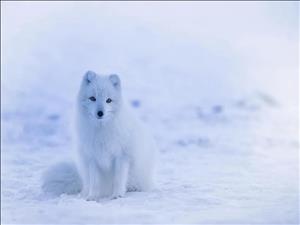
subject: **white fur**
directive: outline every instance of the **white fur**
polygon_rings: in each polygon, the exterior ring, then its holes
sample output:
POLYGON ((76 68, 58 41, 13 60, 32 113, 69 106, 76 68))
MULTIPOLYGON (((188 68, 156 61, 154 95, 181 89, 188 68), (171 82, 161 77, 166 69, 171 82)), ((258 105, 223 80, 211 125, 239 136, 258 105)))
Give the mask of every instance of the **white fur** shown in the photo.
POLYGON ((88 200, 97 200, 103 197, 117 198, 123 196, 128 191, 145 191, 150 190, 153 186, 153 178, 157 151, 152 138, 145 133, 146 129, 140 127, 141 125, 126 105, 122 99, 120 78, 116 75, 102 76, 98 75, 92 71, 88 71, 84 76, 82 81, 77 100, 76 126, 77 140, 77 166, 73 163, 61 163, 52 167, 45 173, 42 187, 44 191, 55 195, 59 195, 63 193, 74 194, 80 192, 88 200), (100 119, 96 113, 101 110, 104 114, 100 119), (112 103, 105 103, 108 98, 112 99, 112 103), (96 101, 92 101, 88 98, 92 97, 96 97, 96 101))
POLYGON ((43 191, 50 194, 51 195, 57 196, 65 193, 66 194, 74 194, 79 193, 82 189, 82 183, 77 170, 76 165, 72 162, 61 162, 54 165, 47 170, 43 175, 43 183, 42 187, 43 191))
POLYGON ((116 75, 101 76, 89 71, 84 75, 78 96, 77 105, 78 156, 78 166, 83 183, 82 195, 89 200, 96 200, 103 197, 108 197, 115 198, 124 196, 126 191, 134 190, 145 191, 151 189, 153 185, 153 177, 156 148, 150 137, 146 135, 133 115, 124 103, 122 99, 120 78, 116 75), (97 111, 101 111, 105 114, 100 119, 97 115, 97 111), (96 97, 96 102, 89 99, 91 96, 96 97), (108 98, 112 99, 111 103, 105 102, 108 98))

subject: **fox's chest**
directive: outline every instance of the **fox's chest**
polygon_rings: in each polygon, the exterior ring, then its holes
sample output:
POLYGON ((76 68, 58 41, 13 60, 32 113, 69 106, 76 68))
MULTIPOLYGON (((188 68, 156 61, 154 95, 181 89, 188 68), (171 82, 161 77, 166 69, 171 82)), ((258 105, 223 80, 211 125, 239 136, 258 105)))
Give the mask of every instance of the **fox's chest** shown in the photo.
POLYGON ((130 142, 131 132, 127 129, 122 128, 119 123, 119 126, 110 126, 105 129, 91 129, 88 127, 83 126, 79 131, 80 132, 81 148, 82 153, 87 159, 95 162, 101 167, 106 169, 111 167, 114 162, 116 158, 128 155, 130 148, 129 144, 130 142))
POLYGON ((99 134, 91 141, 90 152, 91 156, 97 163, 100 168, 107 169, 111 168, 116 158, 126 155, 126 145, 123 139, 118 135, 117 134, 108 136, 104 134, 99 134))
POLYGON ((104 155, 112 155, 112 156, 121 154, 123 151, 124 145, 123 147, 122 141, 116 138, 109 138, 100 136, 95 139, 92 144, 93 151, 95 154, 104 155))

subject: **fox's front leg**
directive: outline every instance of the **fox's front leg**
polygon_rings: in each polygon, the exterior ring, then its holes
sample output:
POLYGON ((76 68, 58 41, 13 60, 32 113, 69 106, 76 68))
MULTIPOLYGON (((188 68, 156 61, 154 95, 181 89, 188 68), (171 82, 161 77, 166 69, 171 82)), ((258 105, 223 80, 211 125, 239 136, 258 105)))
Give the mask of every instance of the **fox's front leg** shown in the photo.
POLYGON ((82 174, 83 186, 82 193, 81 191, 82 196, 88 200, 96 200, 99 198, 100 192, 100 173, 95 162, 90 161, 86 161, 83 166, 82 168, 83 172, 82 174))
POLYGON ((129 161, 127 157, 122 156, 117 158, 116 158, 114 162, 113 181, 113 189, 112 198, 114 199, 119 197, 123 197, 125 195, 127 187, 128 174, 129 170, 129 161))
POLYGON ((98 166, 95 164, 97 163, 91 163, 89 166, 89 184, 87 200, 89 201, 94 200, 98 200, 100 196, 101 190, 101 175, 98 166))
POLYGON ((81 196, 85 198, 89 195, 90 178, 89 167, 90 161, 83 157, 82 156, 79 162, 79 166, 80 174, 82 182, 82 185, 81 196))

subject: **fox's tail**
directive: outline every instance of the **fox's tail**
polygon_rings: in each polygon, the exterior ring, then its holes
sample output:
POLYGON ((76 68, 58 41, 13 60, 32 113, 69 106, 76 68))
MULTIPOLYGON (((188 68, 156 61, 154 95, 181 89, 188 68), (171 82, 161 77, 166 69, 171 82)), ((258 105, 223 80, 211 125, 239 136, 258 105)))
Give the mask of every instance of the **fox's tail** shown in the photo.
POLYGON ((44 174, 42 179, 43 179, 42 189, 45 192, 52 195, 58 196, 62 194, 76 194, 80 192, 82 188, 82 183, 76 166, 75 163, 71 162, 62 162, 54 165, 47 170, 44 174))

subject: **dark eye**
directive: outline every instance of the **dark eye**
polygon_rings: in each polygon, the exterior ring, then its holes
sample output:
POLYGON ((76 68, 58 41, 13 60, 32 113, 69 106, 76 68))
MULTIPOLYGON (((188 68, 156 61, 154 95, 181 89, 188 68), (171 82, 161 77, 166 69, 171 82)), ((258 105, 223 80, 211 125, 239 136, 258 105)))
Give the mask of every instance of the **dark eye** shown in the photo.
POLYGON ((89 98, 91 101, 96 101, 96 98, 93 96, 89 98))
POLYGON ((111 103, 112 101, 109 97, 106 101, 106 103, 111 103))

